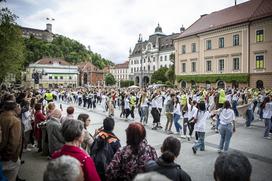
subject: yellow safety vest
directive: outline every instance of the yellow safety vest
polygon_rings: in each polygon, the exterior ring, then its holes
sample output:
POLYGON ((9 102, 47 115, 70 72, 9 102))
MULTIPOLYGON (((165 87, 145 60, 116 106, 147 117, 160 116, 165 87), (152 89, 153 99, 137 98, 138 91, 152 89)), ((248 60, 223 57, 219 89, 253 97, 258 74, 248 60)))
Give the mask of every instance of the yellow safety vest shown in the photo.
POLYGON ((48 102, 49 101, 53 100, 53 94, 51 93, 45 93, 45 98, 48 102))

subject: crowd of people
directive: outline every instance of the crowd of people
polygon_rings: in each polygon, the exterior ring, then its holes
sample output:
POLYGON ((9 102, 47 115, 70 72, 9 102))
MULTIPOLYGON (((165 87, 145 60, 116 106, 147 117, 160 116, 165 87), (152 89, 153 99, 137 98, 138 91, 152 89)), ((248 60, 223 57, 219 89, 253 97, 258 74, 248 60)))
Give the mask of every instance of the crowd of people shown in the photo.
POLYGON ((228 152, 232 134, 236 131, 235 120, 237 116, 244 116, 246 120, 245 125, 248 129, 254 119, 262 119, 266 125, 263 135, 264 139, 271 139, 272 103, 272 91, 246 88, 236 89, 231 88, 221 89, 206 89, 202 88, 190 89, 165 88, 147 89, 133 89, 123 88, 118 90, 110 88, 90 88, 42 89, 38 90, 32 89, 22 90, 8 89, 4 87, 1 91, 0 118, 1 137, 0 142, 1 163, 3 175, 10 181, 21 180, 18 176, 19 166, 25 162, 21 160, 22 152, 36 146, 38 151, 47 156, 50 161, 44 174, 44 181, 69 180, 73 181, 80 180, 130 180, 150 177, 164 177, 171 180, 191 180, 190 176, 174 161, 179 155, 181 147, 180 139, 195 140, 192 146, 192 151, 194 155, 199 151, 205 151, 205 133, 210 122, 212 129, 220 134, 220 141, 217 148, 220 154, 215 163, 214 180, 250 180, 251 166, 247 158, 239 153, 228 152), (91 121, 90 115, 81 112, 76 118, 75 111, 78 107, 95 110, 100 109, 108 114, 103 121, 103 126, 92 134, 88 131, 91 121), (161 157, 157 155, 156 151, 146 140, 146 126, 151 124, 153 130, 164 130, 169 136, 163 141, 161 149, 161 157), (118 117, 130 122, 126 130, 126 145, 121 145, 120 139, 114 134, 115 120, 118 117), (242 105, 245 109, 245 115, 240 115, 238 107, 242 105), (166 115, 166 124, 164 128, 161 123, 162 115, 166 115), (62 114, 64 104, 68 104, 66 115, 62 114), (140 120, 135 119, 135 114, 139 114, 140 120), (120 115, 116 115, 116 109, 120 109, 120 115), (149 113, 154 117, 150 123, 149 113), (171 130, 174 122, 175 131, 171 130), (239 170, 233 172, 234 168, 239 170))

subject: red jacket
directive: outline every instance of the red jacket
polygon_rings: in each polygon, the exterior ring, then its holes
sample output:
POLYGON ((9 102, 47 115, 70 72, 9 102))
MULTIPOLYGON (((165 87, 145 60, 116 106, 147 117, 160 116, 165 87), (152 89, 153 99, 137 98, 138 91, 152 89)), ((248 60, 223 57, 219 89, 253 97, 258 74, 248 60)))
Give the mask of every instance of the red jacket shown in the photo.
POLYGON ((59 157, 63 155, 67 155, 76 158, 81 164, 82 169, 84 174, 85 181, 100 181, 100 179, 98 173, 97 173, 95 165, 92 159, 85 151, 78 147, 74 146, 67 145, 65 144, 60 150, 54 153, 53 152, 52 158, 54 159, 59 157))
POLYGON ((35 113, 34 129, 34 135, 37 140, 41 140, 42 138, 42 133, 41 128, 38 128, 37 125, 38 124, 46 120, 46 118, 41 111, 38 111, 36 112, 35 113))

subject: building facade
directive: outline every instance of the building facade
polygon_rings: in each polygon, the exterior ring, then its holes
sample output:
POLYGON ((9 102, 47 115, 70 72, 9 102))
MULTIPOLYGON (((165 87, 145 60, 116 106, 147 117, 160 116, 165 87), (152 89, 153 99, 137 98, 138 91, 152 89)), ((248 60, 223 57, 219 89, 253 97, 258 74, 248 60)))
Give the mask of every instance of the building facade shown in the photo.
MULTIPOLYGON (((141 35, 139 35, 139 39, 134 48, 133 51, 129 50, 129 69, 128 71, 130 80, 134 80, 135 85, 146 85, 151 83, 151 77, 152 73, 162 67, 169 67, 173 64, 173 60, 170 59, 170 55, 175 53, 173 39, 178 37, 180 33, 174 33, 170 35, 165 35, 162 31, 162 29, 159 24, 155 29, 155 33, 149 36, 148 40, 143 41, 141 35)), ((183 28, 180 29, 183 31, 183 28)))
POLYGON ((50 88, 65 87, 74 87, 78 86, 78 67, 70 64, 64 60, 60 59, 52 58, 43 58, 34 63, 29 65, 26 69, 25 86, 28 87, 50 88))
POLYGON ((110 68, 110 72, 114 77, 117 82, 123 80, 129 80, 129 62, 127 61, 121 64, 117 64, 111 67, 110 68))
POLYGON ((48 23, 46 25, 46 29, 44 30, 37 29, 25 27, 20 27, 22 31, 23 37, 26 38, 31 38, 29 37, 33 36, 38 39, 44 40, 49 42, 53 42, 52 41, 54 37, 54 34, 52 32, 52 24, 48 23))
POLYGON ((174 40, 175 48, 175 72, 177 76, 177 81, 180 87, 191 87, 200 86, 209 88, 210 86, 217 87, 224 87, 228 86, 237 87, 272 87, 272 35, 272 1, 268 0, 252 0, 250 1, 202 16, 178 37, 174 40))
POLYGON ((79 85, 82 86, 87 86, 85 85, 94 86, 100 86, 104 85, 104 74, 107 72, 103 71, 107 69, 105 69, 101 70, 90 62, 83 62, 79 64, 78 63, 79 77, 79 85))

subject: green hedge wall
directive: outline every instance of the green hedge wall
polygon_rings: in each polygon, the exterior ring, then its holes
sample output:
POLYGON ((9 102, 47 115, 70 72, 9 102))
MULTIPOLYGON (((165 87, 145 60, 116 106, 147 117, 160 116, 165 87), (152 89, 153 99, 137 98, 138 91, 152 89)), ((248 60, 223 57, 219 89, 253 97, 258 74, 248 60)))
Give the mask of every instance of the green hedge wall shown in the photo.
POLYGON ((134 81, 130 80, 121 80, 120 83, 120 87, 128 87, 134 85, 134 81))
POLYGON ((219 80, 226 81, 224 82, 231 83, 232 81, 236 81, 239 83, 248 83, 249 81, 249 74, 243 73, 239 74, 208 74, 190 75, 177 75, 176 78, 177 81, 180 82, 183 80, 187 81, 188 82, 192 81, 192 80, 196 82, 197 83, 205 83, 206 81, 210 81, 211 83, 215 83, 219 80))

